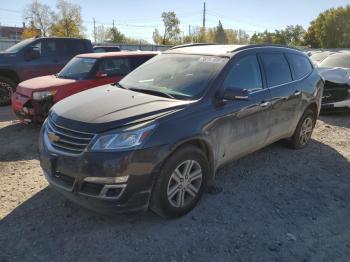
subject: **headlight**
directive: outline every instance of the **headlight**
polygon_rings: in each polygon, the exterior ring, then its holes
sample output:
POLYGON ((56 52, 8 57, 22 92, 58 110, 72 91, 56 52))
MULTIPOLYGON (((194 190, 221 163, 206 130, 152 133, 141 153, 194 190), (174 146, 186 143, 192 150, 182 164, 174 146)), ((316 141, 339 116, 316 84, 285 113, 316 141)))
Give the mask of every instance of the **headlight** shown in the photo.
POLYGON ((118 133, 111 134, 101 135, 94 144, 91 149, 93 151, 105 151, 110 150, 127 149, 135 147, 141 145, 145 139, 151 135, 157 125, 153 124, 146 127, 134 130, 130 130, 122 131, 118 133))
POLYGON ((48 97, 54 96, 55 95, 57 91, 55 90, 50 90, 52 91, 48 91, 34 92, 33 95, 33 100, 38 100, 36 101, 42 100, 48 97))

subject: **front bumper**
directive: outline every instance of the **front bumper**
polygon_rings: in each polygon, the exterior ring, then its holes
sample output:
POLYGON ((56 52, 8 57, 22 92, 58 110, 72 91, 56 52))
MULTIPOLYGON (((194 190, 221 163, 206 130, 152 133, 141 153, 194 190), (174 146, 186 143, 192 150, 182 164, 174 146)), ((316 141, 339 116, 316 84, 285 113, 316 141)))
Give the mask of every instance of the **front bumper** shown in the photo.
POLYGON ((28 123, 32 122, 36 122, 40 123, 44 121, 47 116, 47 114, 52 105, 53 105, 52 98, 51 98, 38 102, 33 101, 30 97, 24 95, 17 92, 15 92, 12 96, 12 106, 13 110, 16 115, 16 116, 20 121, 28 123))
POLYGON ((345 108, 350 109, 350 99, 348 99, 346 100, 337 102, 329 103, 324 103, 321 105, 322 109, 328 109, 345 108))
POLYGON ((81 154, 74 156, 50 150, 50 147, 45 144, 42 130, 39 141, 39 149, 40 163, 46 177, 50 185, 70 200, 95 211, 109 214, 142 211, 147 210, 154 179, 166 150, 165 146, 155 148, 116 152, 93 152, 85 151, 81 154), (106 197, 106 191, 111 185, 100 184, 88 182, 84 178, 91 177, 121 177, 124 176, 129 176, 127 183, 113 184, 112 187, 116 192, 112 197, 106 197))

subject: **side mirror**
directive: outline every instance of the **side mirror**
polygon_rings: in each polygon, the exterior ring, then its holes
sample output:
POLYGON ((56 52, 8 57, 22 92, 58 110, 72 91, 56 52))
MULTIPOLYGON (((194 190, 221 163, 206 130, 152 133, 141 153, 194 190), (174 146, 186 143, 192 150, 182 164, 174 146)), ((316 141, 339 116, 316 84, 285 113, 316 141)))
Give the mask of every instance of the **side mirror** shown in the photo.
POLYGON ((33 46, 26 50, 25 55, 25 59, 29 61, 32 60, 34 60, 40 58, 41 54, 39 48, 33 46))
POLYGON ((109 76, 105 73, 99 72, 97 72, 95 76, 97 78, 103 78, 109 76))
POLYGON ((236 89, 232 88, 234 89, 225 89, 222 97, 223 99, 232 100, 249 100, 249 91, 246 89, 236 89))

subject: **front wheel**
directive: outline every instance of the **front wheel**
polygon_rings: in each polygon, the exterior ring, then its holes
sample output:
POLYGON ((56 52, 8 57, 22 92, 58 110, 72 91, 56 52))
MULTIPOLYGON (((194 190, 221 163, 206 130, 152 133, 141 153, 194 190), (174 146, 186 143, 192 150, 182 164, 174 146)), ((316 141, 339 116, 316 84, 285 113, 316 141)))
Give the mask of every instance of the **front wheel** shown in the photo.
POLYGON ((306 110, 301 118, 293 135, 290 142, 290 146, 294 149, 301 149, 307 146, 311 139, 311 137, 316 121, 316 115, 314 111, 310 109, 309 109, 307 110, 306 110))
POLYGON ((15 87, 15 83, 11 80, 5 77, 0 77, 0 106, 3 106, 11 104, 11 96, 15 87))
POLYGON ((206 184, 209 172, 208 160, 203 152, 198 148, 194 146, 186 146, 178 150, 169 158, 166 161, 155 184, 152 194, 150 205, 151 210, 163 217, 179 217, 191 211, 196 205, 202 194, 206 184))

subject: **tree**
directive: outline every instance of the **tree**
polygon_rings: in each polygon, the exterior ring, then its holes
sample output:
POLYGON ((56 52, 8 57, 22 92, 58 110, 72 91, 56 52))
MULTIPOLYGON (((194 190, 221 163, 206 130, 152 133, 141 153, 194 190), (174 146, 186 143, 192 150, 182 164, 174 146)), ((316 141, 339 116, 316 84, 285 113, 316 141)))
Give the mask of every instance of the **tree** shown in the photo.
POLYGON ((350 47, 350 5, 344 6, 346 7, 333 8, 319 14, 319 15, 311 24, 305 36, 305 44, 309 45, 312 47, 333 48, 337 47, 342 48, 350 47))
POLYGON ((97 26, 96 29, 95 36, 96 34, 96 42, 98 43, 102 43, 106 42, 109 36, 109 31, 110 29, 105 28, 104 25, 99 25, 101 26, 97 26))
POLYGON ((227 36, 220 20, 219 19, 219 23, 217 27, 216 28, 214 35, 214 42, 220 44, 227 44, 228 41, 227 36))
POLYGON ((175 12, 163 12, 161 16, 164 24, 164 33, 162 37, 157 29, 156 28, 153 34, 153 39, 155 43, 160 44, 175 44, 179 43, 180 39, 180 34, 181 32, 179 26, 180 22, 178 18, 176 16, 175 12))
POLYGON ((82 37, 84 33, 83 22, 81 16, 81 8, 79 5, 70 3, 66 0, 59 0, 57 4, 58 13, 55 15, 54 22, 50 30, 52 36, 67 37, 82 37))
POLYGON ((31 20, 30 27, 25 27, 22 32, 22 36, 21 34, 22 39, 32 38, 37 37, 41 35, 41 31, 39 29, 35 28, 33 20, 32 22, 31 20))
POLYGON ((125 35, 118 31, 117 28, 113 27, 109 29, 108 37, 108 41, 115 43, 122 43, 125 39, 126 38, 125 35))
MULTIPOLYGON (((54 14, 50 7, 48 5, 40 3, 39 1, 35 0, 30 4, 25 7, 23 14, 23 15, 26 20, 29 19, 31 24, 31 28, 33 28, 40 29, 42 37, 43 36, 47 36, 52 23, 54 14)), ((29 30, 24 30, 26 31, 25 35, 28 35, 32 34, 30 32, 37 34, 36 30, 32 30, 28 29, 29 30)))

